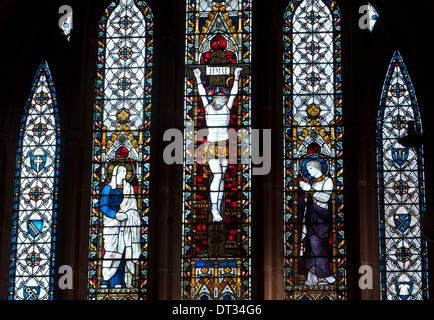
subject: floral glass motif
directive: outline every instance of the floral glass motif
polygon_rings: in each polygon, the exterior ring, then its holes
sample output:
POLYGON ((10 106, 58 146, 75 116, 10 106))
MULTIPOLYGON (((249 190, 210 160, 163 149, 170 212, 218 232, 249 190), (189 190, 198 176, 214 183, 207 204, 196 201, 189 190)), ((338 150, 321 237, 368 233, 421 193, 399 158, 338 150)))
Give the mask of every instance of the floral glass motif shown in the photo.
POLYGON ((9 300, 53 300, 54 268, 55 264, 58 191, 60 133, 56 92, 46 60, 40 64, 33 84, 30 95, 26 103, 19 136, 15 182, 15 191, 13 212, 12 247, 9 289, 9 300))
POLYGON ((422 134, 422 126, 417 99, 409 75, 399 52, 395 52, 388 70, 382 93, 378 115, 377 129, 378 179, 379 195, 380 251, 381 298, 385 300, 416 300, 428 298, 428 276, 427 245, 421 235, 420 220, 426 209, 423 155, 423 146, 417 147, 404 146, 402 139, 411 134, 422 134))
POLYGON ((184 196, 182 264, 182 299, 194 300, 247 299, 251 298, 250 197, 250 110, 251 78, 250 74, 251 52, 251 0, 229 1, 187 0, 187 14, 185 94, 185 124, 184 196), (207 135, 199 136, 199 131, 205 131, 207 135))
POLYGON ((153 16, 148 6, 142 1, 121 0, 112 2, 106 9, 99 24, 99 33, 95 108, 94 117, 91 211, 88 299, 145 299, 147 292, 147 276, 149 197, 151 105, 153 49, 153 16))
POLYGON ((285 278, 285 299, 298 300, 340 300, 346 298, 345 246, 344 233, 343 170, 343 143, 342 98, 340 11, 334 1, 326 0, 294 0, 288 5, 284 18, 284 150, 285 168, 284 172, 285 278))

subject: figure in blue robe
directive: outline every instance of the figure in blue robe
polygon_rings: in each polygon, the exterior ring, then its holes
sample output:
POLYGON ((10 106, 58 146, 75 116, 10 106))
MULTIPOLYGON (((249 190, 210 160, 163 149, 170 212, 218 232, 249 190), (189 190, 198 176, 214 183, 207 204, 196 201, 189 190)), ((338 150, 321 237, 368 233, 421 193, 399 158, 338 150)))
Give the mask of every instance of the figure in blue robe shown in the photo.
MULTIPOLYGON (((113 190, 109 184, 103 188, 101 192, 100 205, 100 209, 103 214, 108 218, 115 219, 117 213, 120 209, 120 205, 122 202, 124 197, 123 194, 123 187, 114 189, 113 190)), ((120 263, 118 268, 114 275, 108 280, 103 281, 102 284, 107 286, 110 288, 119 287, 125 287, 124 278, 124 270, 125 266, 124 255, 122 255, 120 263)))
POLYGON ((126 179, 127 173, 127 168, 122 165, 118 165, 113 169, 112 178, 109 184, 106 185, 101 192, 100 205, 100 209, 103 214, 103 242, 104 252, 102 264, 102 276, 103 278, 102 287, 119 288, 130 288, 134 286, 134 280, 136 272, 136 265, 141 254, 141 220, 138 209, 134 189, 126 179))

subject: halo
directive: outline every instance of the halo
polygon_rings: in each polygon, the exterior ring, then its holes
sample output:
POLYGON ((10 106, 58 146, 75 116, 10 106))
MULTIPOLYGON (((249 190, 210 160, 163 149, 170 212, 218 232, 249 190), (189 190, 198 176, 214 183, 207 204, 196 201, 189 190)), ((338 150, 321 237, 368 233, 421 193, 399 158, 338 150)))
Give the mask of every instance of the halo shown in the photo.
MULTIPOLYGON (((230 81, 235 79, 234 78, 233 76, 230 77, 228 77, 226 81, 226 86, 229 87, 230 87, 230 81)), ((229 92, 228 93, 229 95, 229 92)))
POLYGON ((329 170, 329 166, 328 162, 327 157, 321 154, 308 154, 303 157, 299 160, 300 166, 300 173, 304 179, 309 180, 314 178, 308 173, 306 166, 307 163, 311 161, 317 161, 321 164, 322 174, 321 178, 322 178, 328 174, 329 170))
POLYGON ((207 91, 207 95, 210 96, 212 96, 218 93, 223 93, 228 96, 231 93, 226 89, 222 87, 218 86, 216 87, 212 87, 207 91))
POLYGON ((126 180, 129 182, 133 178, 134 174, 134 168, 132 164, 130 162, 123 159, 120 159, 113 161, 108 165, 107 172, 107 178, 110 182, 112 179, 113 171, 116 166, 122 166, 126 167, 127 171, 126 180))

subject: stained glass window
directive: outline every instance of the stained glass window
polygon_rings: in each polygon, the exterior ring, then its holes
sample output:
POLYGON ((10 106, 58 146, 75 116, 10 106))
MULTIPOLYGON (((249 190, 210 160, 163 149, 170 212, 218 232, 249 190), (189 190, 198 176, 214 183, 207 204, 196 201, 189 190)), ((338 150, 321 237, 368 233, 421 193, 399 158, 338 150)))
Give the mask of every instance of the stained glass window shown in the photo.
POLYGON ((284 155, 285 163, 284 176, 285 276, 285 299, 338 300, 346 298, 345 245, 344 232, 343 167, 342 79, 341 72, 341 42, 340 11, 334 1, 326 0, 294 0, 288 5, 284 18, 284 155))
POLYGON ((250 174, 250 104, 251 84, 250 80, 251 46, 251 0, 218 1, 203 0, 187 0, 185 99, 185 146, 184 179, 183 243, 182 254, 182 299, 247 299, 251 298, 250 283, 251 260, 250 237, 250 174))
POLYGON ((16 166, 14 206, 13 211, 12 247, 10 271, 9 300, 53 300, 54 271, 56 246, 56 235, 58 196, 59 159, 60 133, 56 94, 50 71, 46 61, 42 61, 39 67, 34 80, 30 95, 26 102, 25 109, 20 128, 16 166))
MULTIPOLYGON (((366 5, 361 7, 361 9, 365 7, 367 10, 365 17, 366 17, 365 23, 363 26, 363 27, 368 29, 372 32, 377 21, 379 17, 379 16, 374 7, 369 3, 366 5)), ((359 8, 359 13, 364 13, 361 11, 359 8)))
POLYGON ((65 35, 68 41, 70 41, 71 32, 73 27, 73 18, 72 7, 68 5, 62 5, 59 9, 59 13, 63 14, 59 20, 59 27, 64 35, 65 35))
POLYGON ((422 134, 422 125, 415 91, 402 58, 399 52, 395 52, 388 70, 382 93, 378 115, 377 129, 378 175, 378 204, 380 227, 380 250, 381 298, 385 300, 415 300, 428 298, 427 243, 421 236, 420 219, 426 210, 423 153, 423 145, 413 146, 406 143, 406 137, 422 134))
POLYGON ((92 180, 90 235, 89 280, 88 295, 90 299, 145 299, 147 290, 148 223, 149 213, 150 136, 153 47, 153 17, 149 7, 143 1, 120 0, 112 2, 106 9, 99 24, 96 91, 94 118, 92 180))

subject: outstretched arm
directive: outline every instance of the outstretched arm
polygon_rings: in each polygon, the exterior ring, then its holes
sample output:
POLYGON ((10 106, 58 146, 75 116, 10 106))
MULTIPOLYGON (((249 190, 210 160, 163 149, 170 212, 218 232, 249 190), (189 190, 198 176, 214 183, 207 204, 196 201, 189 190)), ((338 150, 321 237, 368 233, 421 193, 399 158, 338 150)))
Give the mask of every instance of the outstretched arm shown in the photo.
POLYGON ((234 81, 233 86, 231 90, 229 99, 227 104, 229 109, 231 109, 237 96, 239 88, 239 80, 241 72, 244 69, 240 67, 238 68, 236 68, 234 72, 234 81))
POLYGON ((202 83, 201 76, 201 72, 199 68, 197 68, 193 70, 193 71, 195 78, 196 78, 198 91, 204 107, 207 107, 208 105, 208 100, 207 96, 206 91, 202 83))

